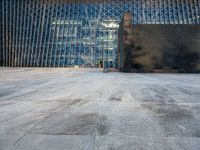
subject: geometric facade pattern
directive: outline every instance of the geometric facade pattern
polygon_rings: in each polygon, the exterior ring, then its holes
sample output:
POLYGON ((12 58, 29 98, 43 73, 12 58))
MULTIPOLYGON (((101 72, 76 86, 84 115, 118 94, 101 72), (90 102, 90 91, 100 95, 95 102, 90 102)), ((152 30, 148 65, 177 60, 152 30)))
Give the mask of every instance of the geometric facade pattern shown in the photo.
POLYGON ((86 67, 99 67, 100 61, 106 60, 109 67, 117 67, 117 59, 118 27, 124 13, 127 12, 131 12, 133 16, 133 24, 200 24, 200 0, 0 0, 0 62, 1 66, 20 67, 71 67, 75 66, 86 67))

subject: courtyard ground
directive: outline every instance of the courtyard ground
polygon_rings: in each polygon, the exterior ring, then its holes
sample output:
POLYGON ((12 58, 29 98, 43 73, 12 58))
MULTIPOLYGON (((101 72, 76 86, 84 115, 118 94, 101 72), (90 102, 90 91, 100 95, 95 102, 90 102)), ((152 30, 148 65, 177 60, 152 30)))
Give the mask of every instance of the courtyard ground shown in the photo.
POLYGON ((153 150, 200 150, 200 74, 141 74, 113 72, 104 73, 100 70, 94 69, 76 69, 14 68, 0 68, 0 150, 18 149, 21 150, 138 150, 142 149, 153 150))

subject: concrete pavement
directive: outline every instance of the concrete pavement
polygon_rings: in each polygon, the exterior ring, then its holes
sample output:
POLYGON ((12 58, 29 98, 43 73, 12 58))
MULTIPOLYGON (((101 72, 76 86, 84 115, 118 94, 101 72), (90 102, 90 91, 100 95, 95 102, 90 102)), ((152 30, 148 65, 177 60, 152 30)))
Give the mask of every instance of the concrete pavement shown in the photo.
POLYGON ((136 150, 140 149, 155 150, 165 149, 166 150, 200 150, 200 78, 199 74, 134 74, 114 72, 104 73, 95 69, 72 69, 18 68, 0 68, 0 150, 14 149, 25 150, 110 150, 136 150))

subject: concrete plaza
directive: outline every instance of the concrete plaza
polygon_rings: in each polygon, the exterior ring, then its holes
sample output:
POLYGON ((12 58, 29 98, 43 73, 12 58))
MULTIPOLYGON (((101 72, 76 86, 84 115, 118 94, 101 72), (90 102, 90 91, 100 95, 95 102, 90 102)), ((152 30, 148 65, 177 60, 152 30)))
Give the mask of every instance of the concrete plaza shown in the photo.
POLYGON ((100 70, 94 69, 69 69, 27 68, 0 68, 0 150, 8 150, 12 149, 23 150, 141 150, 200 150, 200 74, 143 74, 112 72, 104 73, 100 70))

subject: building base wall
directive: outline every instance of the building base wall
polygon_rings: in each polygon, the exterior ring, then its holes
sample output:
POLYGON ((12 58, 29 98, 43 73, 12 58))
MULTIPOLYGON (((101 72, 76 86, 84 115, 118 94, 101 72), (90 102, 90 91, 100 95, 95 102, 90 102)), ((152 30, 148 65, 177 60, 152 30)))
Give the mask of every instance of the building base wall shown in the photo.
MULTIPOLYGON (((122 25, 120 28, 121 32, 123 35, 119 41, 121 40, 119 48, 120 57, 118 61, 122 62, 119 66, 120 70, 124 72, 178 72, 189 73, 200 72, 200 25, 133 25, 126 27, 122 25)), ((125 19, 124 24, 127 24, 126 21, 125 19)))

